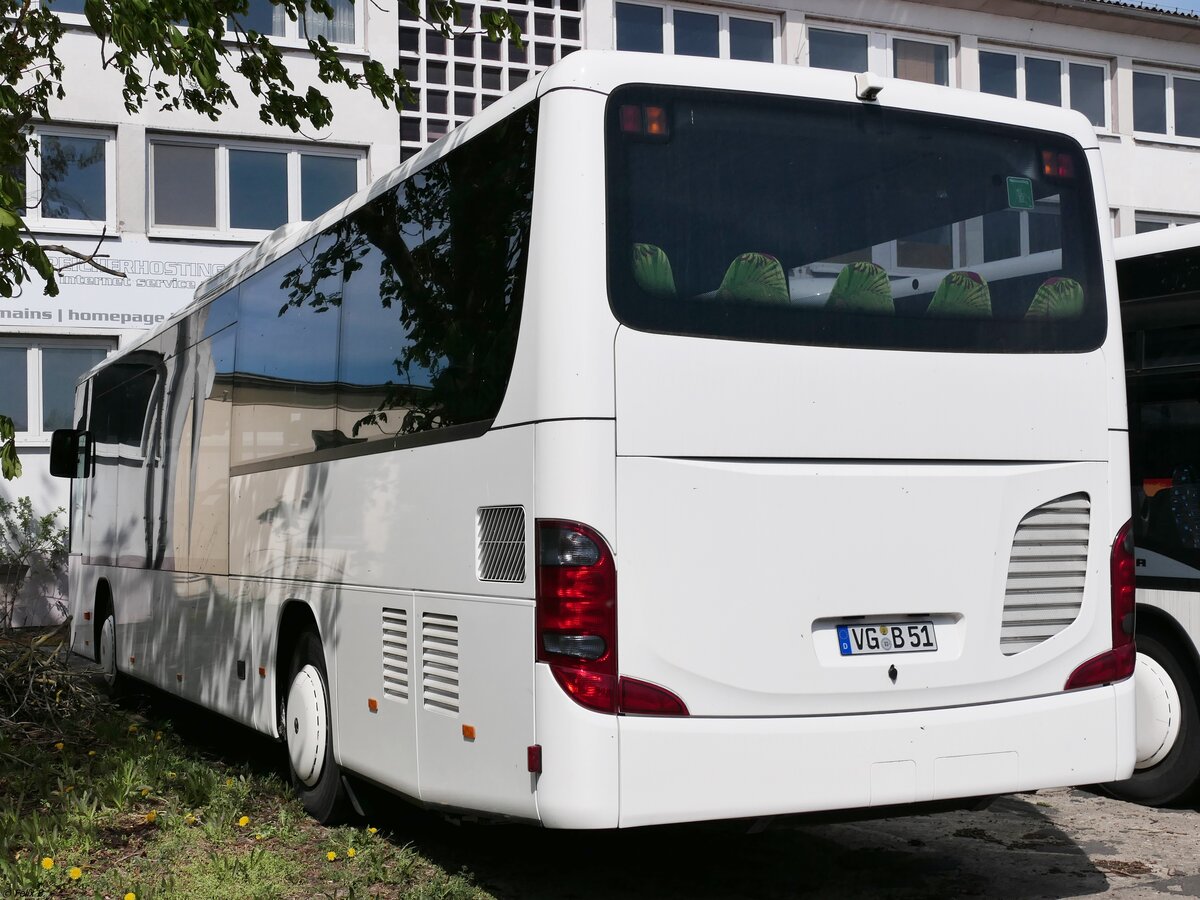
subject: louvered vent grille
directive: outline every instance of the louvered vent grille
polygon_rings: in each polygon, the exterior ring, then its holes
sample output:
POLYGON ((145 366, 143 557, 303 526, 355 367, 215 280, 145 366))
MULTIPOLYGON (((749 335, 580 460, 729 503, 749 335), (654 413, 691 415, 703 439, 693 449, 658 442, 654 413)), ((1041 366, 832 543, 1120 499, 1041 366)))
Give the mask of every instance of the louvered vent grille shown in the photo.
POLYGON ((523 582, 525 578, 525 514, 522 506, 480 507, 477 512, 477 569, 479 581, 523 582))
POLYGON ((1009 564, 1000 642, 1004 655, 1014 655, 1037 645, 1063 630, 1077 618, 1082 603, 1087 562, 1090 510, 1089 498, 1086 494, 1076 493, 1043 504, 1025 515, 1016 531, 1009 564))
POLYGON ((400 609, 384 608, 382 612, 383 692, 386 698, 407 702, 409 698, 409 648, 407 611, 400 609))
POLYGON ((422 693, 424 708, 454 714, 459 713, 459 648, 457 616, 428 612, 422 615, 422 693))

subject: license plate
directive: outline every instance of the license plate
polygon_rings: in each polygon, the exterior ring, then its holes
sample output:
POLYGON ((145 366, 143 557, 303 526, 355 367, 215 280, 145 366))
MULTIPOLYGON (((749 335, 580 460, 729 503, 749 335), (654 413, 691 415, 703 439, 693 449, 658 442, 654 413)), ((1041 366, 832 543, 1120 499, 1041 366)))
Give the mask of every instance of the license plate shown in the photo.
POLYGON ((933 621, 922 620, 894 624, 890 623, 859 625, 841 625, 837 627, 840 652, 842 656, 893 653, 936 651, 937 645, 933 621))

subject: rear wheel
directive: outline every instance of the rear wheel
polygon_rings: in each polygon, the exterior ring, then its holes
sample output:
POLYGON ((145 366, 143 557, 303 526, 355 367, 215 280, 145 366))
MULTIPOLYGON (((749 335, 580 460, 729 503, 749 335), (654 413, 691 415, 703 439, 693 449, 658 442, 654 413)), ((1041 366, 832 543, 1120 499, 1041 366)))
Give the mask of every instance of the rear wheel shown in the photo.
POLYGON ((283 715, 283 722, 293 784, 307 812, 321 823, 328 824, 346 819, 350 807, 340 771, 333 754, 330 703, 324 654, 319 638, 312 631, 302 634, 294 649, 283 715))
POLYGON ((1137 638, 1138 656, 1134 677, 1136 698, 1137 760, 1134 774, 1129 780, 1103 785, 1104 789, 1114 797, 1153 806, 1188 803, 1200 793, 1200 707, 1190 665, 1186 665, 1173 642, 1162 641, 1156 634, 1139 634, 1137 638))
POLYGON ((117 645, 115 617, 111 610, 106 609, 101 613, 103 618, 100 626, 96 649, 96 660, 101 670, 101 677, 106 691, 113 698, 120 696, 124 686, 124 678, 117 668, 117 645))

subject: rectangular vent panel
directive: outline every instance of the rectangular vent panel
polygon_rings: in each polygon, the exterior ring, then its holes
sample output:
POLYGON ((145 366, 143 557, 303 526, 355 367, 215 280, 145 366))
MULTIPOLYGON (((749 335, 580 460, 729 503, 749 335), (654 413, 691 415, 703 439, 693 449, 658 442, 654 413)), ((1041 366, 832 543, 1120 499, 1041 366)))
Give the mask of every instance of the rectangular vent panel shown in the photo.
POLYGON ((382 612, 383 692, 386 698, 405 702, 409 701, 409 649, 407 612, 401 609, 384 608, 382 612))
POLYGON ((525 513, 522 506, 480 507, 477 511, 477 571, 479 580, 484 581, 519 583, 525 581, 525 513))
POLYGON ((459 639, 458 616, 426 612, 422 616, 421 650, 422 654, 422 701, 426 709, 457 715, 459 711, 459 639))
POLYGON ((1010 656, 1034 647, 1057 634, 1075 621, 1082 606, 1087 563, 1090 517, 1089 495, 1078 493, 1053 500, 1027 513, 1018 525, 1014 539, 1008 569, 1000 642, 1002 653, 1010 656))

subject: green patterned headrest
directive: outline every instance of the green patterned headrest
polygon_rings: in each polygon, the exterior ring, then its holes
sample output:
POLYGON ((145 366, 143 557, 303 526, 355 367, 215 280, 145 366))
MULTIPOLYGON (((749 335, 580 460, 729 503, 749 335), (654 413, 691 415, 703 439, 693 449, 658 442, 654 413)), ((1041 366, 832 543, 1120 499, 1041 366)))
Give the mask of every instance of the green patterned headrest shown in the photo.
POLYGON ((875 263, 858 261, 846 265, 837 276, 826 303, 826 309, 859 313, 894 314, 894 309, 890 284, 884 269, 875 263))
POLYGON ((973 271, 954 271, 947 274, 940 283, 926 311, 926 315, 976 317, 990 317, 992 313, 989 287, 984 279, 973 271))
POLYGON ((665 252, 656 245, 644 243, 634 243, 632 250, 632 268, 635 281, 640 289, 648 295, 668 299, 676 297, 676 289, 670 262, 665 252))
POLYGON ((1052 277, 1045 280, 1038 289, 1026 314, 1026 318, 1041 317, 1060 319, 1078 317, 1083 313, 1084 295, 1082 287, 1078 281, 1064 277, 1052 277))
POLYGON ((718 299, 757 302, 775 302, 786 303, 790 300, 785 273, 779 261, 771 255, 758 252, 747 252, 738 256, 728 267, 717 293, 718 299))

